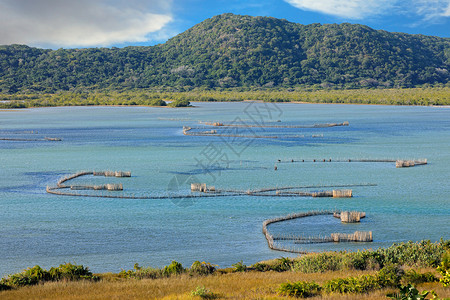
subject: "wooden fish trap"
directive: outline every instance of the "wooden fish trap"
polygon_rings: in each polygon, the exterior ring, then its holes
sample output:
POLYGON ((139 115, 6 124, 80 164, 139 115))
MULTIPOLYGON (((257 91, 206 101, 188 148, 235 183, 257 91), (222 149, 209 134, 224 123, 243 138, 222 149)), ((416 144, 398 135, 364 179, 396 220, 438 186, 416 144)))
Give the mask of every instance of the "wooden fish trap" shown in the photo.
POLYGON ((360 222, 360 219, 364 218, 366 216, 365 212, 361 212, 351 211, 352 212, 347 211, 343 211, 344 212, 336 212, 332 215, 336 218, 338 218, 340 219, 342 223, 353 223, 360 222))
POLYGON ((123 184, 119 183, 120 184, 115 184, 95 185, 74 185, 70 186, 70 189, 73 190, 99 190, 118 191, 122 191, 123 189, 123 184))
POLYGON ((206 183, 191 183, 191 192, 201 192, 205 193, 210 192, 216 192, 216 190, 214 186, 207 186, 206 183))
POLYGON ((335 198, 351 198, 352 196, 352 190, 350 189, 346 189, 342 190, 333 190, 332 197, 335 198))
POLYGON ((396 163, 396 168, 413 167, 417 165, 423 165, 427 164, 427 159, 423 159, 421 160, 397 160, 396 163))
POLYGON ((361 231, 357 231, 352 234, 338 233, 332 233, 331 236, 333 242, 372 242, 373 240, 372 231, 365 232, 361 231))

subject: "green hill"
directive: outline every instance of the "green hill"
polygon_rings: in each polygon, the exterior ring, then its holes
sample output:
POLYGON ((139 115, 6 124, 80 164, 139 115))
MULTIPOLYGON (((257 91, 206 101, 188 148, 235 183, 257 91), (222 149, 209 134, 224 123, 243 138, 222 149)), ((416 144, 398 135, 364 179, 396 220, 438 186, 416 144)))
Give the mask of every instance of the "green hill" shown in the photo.
POLYGON ((118 90, 139 88, 172 89, 251 87, 281 87, 310 86, 346 88, 375 87, 417 87, 425 84, 441 86, 450 83, 450 39, 420 35, 413 35, 375 30, 363 25, 343 24, 317 24, 303 25, 268 17, 255 17, 224 14, 206 20, 160 45, 145 47, 70 49, 48 50, 19 45, 0 46, 0 92, 6 93, 25 92, 43 92, 50 93, 63 90, 100 90, 107 89, 118 90))

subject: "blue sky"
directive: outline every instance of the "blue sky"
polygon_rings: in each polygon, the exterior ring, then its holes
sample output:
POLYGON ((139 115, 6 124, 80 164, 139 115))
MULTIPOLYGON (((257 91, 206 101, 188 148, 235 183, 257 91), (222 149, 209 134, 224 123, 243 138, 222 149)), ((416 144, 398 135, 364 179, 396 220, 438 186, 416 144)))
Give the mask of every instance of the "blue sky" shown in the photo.
POLYGON ((48 48, 101 47, 121 47, 131 45, 152 45, 163 42, 181 32, 208 18, 227 12, 256 16, 271 16, 302 24, 321 23, 341 23, 346 22, 364 24, 376 29, 381 29, 389 31, 450 37, 450 0, 282 0, 250 1, 226 0, 15 0, 0 0, 0 44, 20 44, 48 48))

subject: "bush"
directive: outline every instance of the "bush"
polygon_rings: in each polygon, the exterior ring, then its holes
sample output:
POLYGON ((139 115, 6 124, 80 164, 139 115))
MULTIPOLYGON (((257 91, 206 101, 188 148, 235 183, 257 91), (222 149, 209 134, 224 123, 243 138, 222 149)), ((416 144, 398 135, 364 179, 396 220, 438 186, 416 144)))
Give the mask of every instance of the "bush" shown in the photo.
POLYGON ((316 295, 320 292, 321 288, 318 284, 312 282, 298 281, 300 282, 290 283, 291 282, 281 284, 277 291, 280 295, 289 296, 299 297, 303 298, 315 296, 316 295))
POLYGON ((167 104, 166 102, 160 99, 153 99, 155 100, 151 100, 150 102, 146 103, 151 106, 166 106, 167 104))
POLYGON ((362 270, 378 270, 384 266, 384 255, 376 251, 359 251, 355 252, 351 252, 346 254, 344 260, 345 258, 345 264, 349 269, 362 270))
POLYGON ((382 287, 396 287, 399 285, 403 275, 404 275, 404 272, 398 265, 388 264, 379 271, 376 276, 378 284, 382 287))
POLYGON ((98 280, 98 277, 92 275, 92 274, 87 267, 85 268, 81 265, 74 265, 70 263, 65 263, 56 268, 52 267, 49 271, 47 271, 39 266, 38 265, 31 268, 25 270, 20 273, 13 274, 8 276, 0 281, 0 290, 37 284, 43 282, 49 281, 66 280, 79 280, 81 279, 98 280))
POLYGON ((173 107, 186 107, 190 106, 190 104, 189 100, 176 100, 168 104, 168 106, 173 107))
POLYGON ((0 291, 8 290, 12 289, 11 286, 8 285, 4 283, 3 279, 1 282, 0 280, 0 291))
MULTIPOLYGON (((362 251, 346 253, 340 252, 334 252, 305 255, 293 263, 292 270, 308 273, 312 273, 330 271, 351 269, 360 270, 378 270, 387 265, 416 266, 419 267, 437 267, 441 261, 441 257, 450 246, 450 240, 445 241, 441 239, 439 243, 431 243, 430 241, 412 242, 394 244, 387 248, 381 248, 374 251, 362 251)), ((268 267, 258 264, 257 268, 265 270, 268 267)))
POLYGON ((272 264, 268 263, 257 263, 251 266, 255 269, 260 272, 272 271, 281 272, 288 271, 292 269, 294 262, 292 259, 282 257, 278 259, 273 263, 272 264))
POLYGON ((44 270, 40 266, 36 265, 35 267, 29 268, 25 270, 20 273, 9 275, 7 279, 2 279, 2 284, 7 286, 14 287, 18 287, 37 284, 41 281, 47 281, 51 280, 51 276, 48 271, 44 270))
POLYGON ((202 299, 215 299, 219 297, 218 295, 212 292, 204 287, 198 286, 196 289, 196 290, 191 291, 191 296, 194 297, 199 297, 202 299))
POLYGON ((137 262, 134 266, 134 270, 123 270, 117 275, 122 278, 127 278, 146 279, 155 279, 164 277, 163 270, 149 267, 141 267, 137 262))
POLYGON ((27 275, 24 273, 16 273, 18 274, 13 274, 9 276, 6 280, 6 284, 12 287, 19 287, 23 286, 34 285, 38 283, 39 282, 37 279, 27 275))
POLYGON ((437 267, 441 260, 442 255, 448 247, 448 241, 441 240, 439 243, 432 243, 428 240, 415 243, 410 241, 405 243, 394 244, 387 248, 381 248, 376 251, 377 252, 384 257, 384 262, 403 265, 423 267, 437 267))
POLYGON ((272 266, 268 264, 264 263, 257 263, 251 266, 256 270, 260 272, 266 272, 272 270, 272 266))
POLYGON ((298 271, 305 273, 313 273, 329 271, 333 271, 342 269, 342 258, 343 260, 342 254, 338 253, 322 253, 316 254, 302 256, 300 259, 293 264, 293 270, 298 271))
POLYGON ((368 291, 376 289, 381 287, 378 282, 377 278, 375 276, 367 275, 361 275, 363 276, 355 277, 341 278, 335 279, 325 282, 323 288, 326 292, 331 293, 367 293, 368 291))
MULTIPOLYGON (((392 299, 405 300, 413 299, 416 300, 424 300, 430 292, 428 291, 424 291, 421 293, 413 286, 410 284, 406 286, 402 286, 398 289, 400 289, 398 293, 393 293, 387 294, 387 297, 392 299)), ((437 295, 436 295, 433 290, 431 293, 437 298, 437 295)))
POLYGON ((245 272, 247 270, 247 266, 244 264, 243 263, 242 259, 240 262, 233 264, 232 265, 234 268, 234 272, 245 272))
POLYGON ((404 273, 401 281, 403 285, 412 284, 418 284, 430 282, 434 282, 438 281, 437 277, 433 274, 430 272, 423 273, 419 273, 414 270, 410 270, 404 273))
POLYGON ((190 269, 190 275, 208 275, 213 274, 216 270, 216 266, 210 263, 195 261, 192 265, 190 269))
POLYGON ((183 269, 182 264, 176 261, 172 261, 170 265, 169 266, 165 266, 162 272, 165 276, 177 275, 183 273, 184 271, 184 267, 183 269))
POLYGON ((279 272, 287 271, 292 269, 293 264, 293 260, 292 260, 288 258, 282 257, 278 259, 277 259, 275 264, 273 265, 272 266, 272 270, 279 272))
POLYGON ((441 274, 442 278, 441 277, 440 281, 444 287, 449 287, 450 285, 450 251, 448 251, 442 256, 442 260, 441 263, 437 269, 437 271, 441 274))
POLYGON ((49 271, 52 280, 68 280, 91 279, 98 279, 93 276, 92 272, 90 272, 88 267, 84 267, 83 265, 75 265, 71 263, 65 263, 56 268, 52 267, 49 271))

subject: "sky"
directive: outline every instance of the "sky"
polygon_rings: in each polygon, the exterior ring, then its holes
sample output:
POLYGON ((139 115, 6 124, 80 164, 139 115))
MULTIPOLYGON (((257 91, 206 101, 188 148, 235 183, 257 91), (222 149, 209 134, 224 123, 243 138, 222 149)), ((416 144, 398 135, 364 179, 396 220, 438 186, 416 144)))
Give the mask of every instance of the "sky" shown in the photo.
POLYGON ((208 18, 224 13, 230 13, 255 16, 269 16, 303 24, 320 23, 324 24, 349 22, 367 25, 373 28, 387 31, 450 37, 450 0, 268 0, 122 0, 0 0, 0 45, 23 44, 36 47, 56 49, 61 48, 112 47, 122 47, 134 45, 154 45, 163 42, 208 18))

